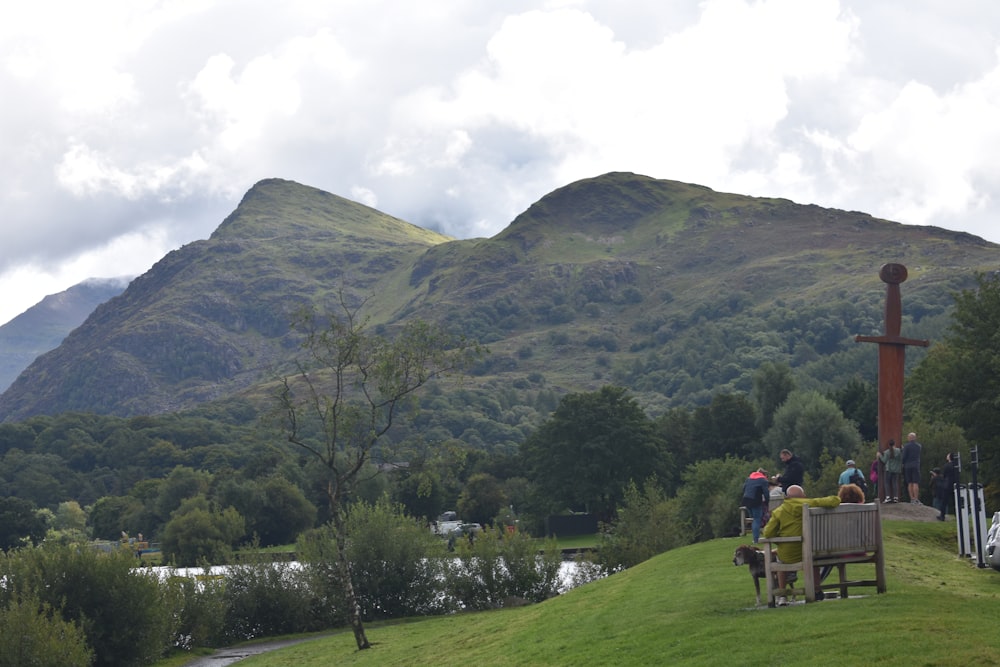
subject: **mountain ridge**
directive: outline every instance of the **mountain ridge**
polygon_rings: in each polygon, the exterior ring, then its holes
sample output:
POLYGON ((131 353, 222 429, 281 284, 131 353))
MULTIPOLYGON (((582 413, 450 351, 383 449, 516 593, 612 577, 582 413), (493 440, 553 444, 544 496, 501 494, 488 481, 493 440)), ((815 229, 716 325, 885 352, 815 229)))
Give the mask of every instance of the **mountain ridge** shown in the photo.
POLYGON ((975 272, 997 266, 1000 247, 968 234, 883 220, 862 213, 712 191, 705 187, 620 171, 568 184, 539 199, 492 238, 457 240, 416 226, 342 197, 278 178, 256 183, 210 237, 169 253, 122 294, 99 308, 56 349, 35 361, 0 398, 0 419, 13 420, 72 409, 128 415, 185 410, 206 402, 255 393, 288 365, 296 350, 288 324, 295 309, 308 304, 334 311, 340 292, 363 307, 373 326, 390 327, 409 316, 438 321, 488 344, 493 352, 477 373, 475 384, 501 386, 544 375, 548 388, 558 392, 588 390, 610 381, 626 385, 652 406, 704 401, 714 390, 747 390, 749 369, 764 360, 787 361, 804 374, 806 386, 849 374, 861 357, 847 342, 850 335, 879 331, 883 286, 877 277, 880 264, 900 261, 910 268, 910 280, 903 285, 904 311, 922 327, 947 310, 951 292, 971 283, 975 272))

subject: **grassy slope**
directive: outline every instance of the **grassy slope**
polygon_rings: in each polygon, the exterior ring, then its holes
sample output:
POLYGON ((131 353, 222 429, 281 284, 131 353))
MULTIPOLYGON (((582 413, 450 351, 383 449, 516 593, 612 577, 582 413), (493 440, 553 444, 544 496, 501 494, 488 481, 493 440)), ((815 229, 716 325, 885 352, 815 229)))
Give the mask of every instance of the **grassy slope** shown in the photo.
POLYGON ((367 629, 373 650, 357 652, 351 633, 343 633, 247 660, 246 667, 400 665, 673 665, 838 665, 868 663, 881 654, 883 664, 928 665, 1000 665, 1000 633, 996 633, 996 619, 1000 613, 1000 573, 978 569, 956 556, 954 528, 947 524, 886 521, 888 592, 884 595, 773 609, 754 609, 753 589, 746 569, 731 566, 732 551, 741 541, 736 538, 701 543, 669 552, 621 574, 582 587, 542 604, 523 608, 439 618, 367 629))

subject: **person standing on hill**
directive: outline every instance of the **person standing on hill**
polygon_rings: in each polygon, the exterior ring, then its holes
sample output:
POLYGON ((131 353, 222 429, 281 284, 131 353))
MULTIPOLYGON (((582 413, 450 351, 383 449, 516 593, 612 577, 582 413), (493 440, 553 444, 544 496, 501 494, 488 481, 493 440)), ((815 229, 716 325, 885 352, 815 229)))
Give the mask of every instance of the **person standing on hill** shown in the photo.
POLYGON ((946 463, 943 468, 942 475, 944 479, 942 485, 946 492, 941 513, 941 520, 943 520, 950 506, 955 513, 954 502, 954 494, 955 487, 959 482, 959 474, 958 455, 955 453, 948 453, 946 457, 946 463))
POLYGON ((899 502, 900 476, 902 472, 902 454, 900 448, 896 445, 894 440, 890 438, 888 446, 878 455, 885 468, 884 495, 884 503, 899 502))
POLYGON ((751 473, 745 482, 741 504, 749 511, 752 518, 752 535, 754 544, 758 544, 764 510, 769 501, 769 485, 766 471, 760 468, 751 473))
POLYGON ((840 486, 854 483, 854 477, 860 473, 857 469, 856 463, 853 459, 849 459, 846 463, 846 469, 840 474, 838 482, 840 486))
POLYGON ((782 449, 779 456, 784 464, 784 472, 780 475, 776 476, 775 479, 781 487, 783 493, 787 494, 788 488, 794 485, 803 486, 804 482, 804 463, 788 449, 782 449))
POLYGON ((938 521, 944 521, 950 504, 954 510, 955 486, 958 482, 958 466, 954 465, 958 455, 949 452, 945 459, 944 470, 937 468, 931 471, 931 486, 934 490, 934 506, 938 511, 938 521))
POLYGON ((916 439, 916 434, 912 432, 908 434, 907 442, 902 449, 902 465, 904 481, 906 484, 911 504, 922 504, 919 499, 920 475, 920 461, 922 446, 916 439))
POLYGON ((947 501, 950 492, 948 488, 948 482, 941 469, 936 467, 931 470, 931 483, 933 495, 933 506, 939 513, 936 518, 940 521, 945 521, 946 517, 947 501))

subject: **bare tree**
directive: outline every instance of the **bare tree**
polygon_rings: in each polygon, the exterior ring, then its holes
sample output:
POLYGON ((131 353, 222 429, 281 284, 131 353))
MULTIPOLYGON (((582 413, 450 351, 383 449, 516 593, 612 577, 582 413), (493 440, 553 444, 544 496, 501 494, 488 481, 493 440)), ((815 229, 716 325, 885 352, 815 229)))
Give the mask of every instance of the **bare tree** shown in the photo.
POLYGON ((336 575, 344 592, 348 615, 359 650, 369 647, 351 577, 351 566, 345 547, 348 536, 345 502, 357 486, 361 474, 381 437, 392 427, 402 407, 415 399, 415 392, 433 379, 464 368, 482 352, 479 346, 421 321, 407 323, 390 339, 366 331, 367 319, 358 317, 361 306, 350 307, 341 295, 341 316, 332 315, 321 325, 314 311, 308 311, 297 320, 296 327, 304 336, 305 361, 298 363, 297 372, 282 379, 279 403, 283 430, 289 442, 307 451, 318 459, 328 471, 326 491, 336 542, 336 575))

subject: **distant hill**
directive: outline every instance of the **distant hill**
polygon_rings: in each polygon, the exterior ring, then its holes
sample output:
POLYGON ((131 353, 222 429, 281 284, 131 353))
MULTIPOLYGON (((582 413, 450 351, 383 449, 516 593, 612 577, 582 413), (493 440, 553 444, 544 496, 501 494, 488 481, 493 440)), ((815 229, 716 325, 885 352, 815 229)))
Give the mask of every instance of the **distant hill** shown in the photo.
POLYGON ((91 279, 75 285, 60 293, 47 296, 40 302, 0 327, 0 391, 6 390, 14 380, 37 356, 58 346, 68 333, 81 324, 96 306, 121 293, 127 285, 128 278, 112 279, 91 279))
POLYGON ((289 334, 290 315, 305 302, 333 308, 340 288, 358 304, 362 298, 372 326, 387 327, 411 317, 440 321, 489 345, 492 354, 474 371, 473 387, 504 398, 486 417, 509 424, 517 417, 498 414, 540 393, 592 390, 610 382, 628 387, 654 413, 675 405, 705 404, 715 391, 749 391, 753 371, 765 360, 790 364, 801 387, 828 388, 857 375, 874 381, 874 348, 853 343, 854 333, 880 333, 885 289, 877 275, 885 262, 905 263, 911 278, 902 286, 905 336, 932 338, 942 330, 954 291, 973 284, 974 272, 998 268, 1000 247, 972 235, 881 220, 865 214, 717 192, 704 187, 625 173, 612 173, 570 184, 543 197, 492 239, 454 240, 321 190, 274 178, 256 184, 210 238, 172 251, 118 297, 100 307, 56 349, 37 359, 0 398, 0 419, 11 420, 74 409, 127 416, 181 410, 236 396, 256 400, 262 387, 287 367, 297 350, 289 334))

